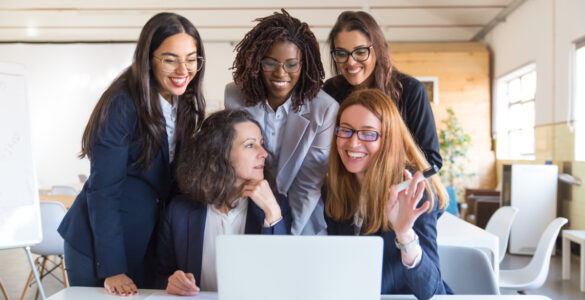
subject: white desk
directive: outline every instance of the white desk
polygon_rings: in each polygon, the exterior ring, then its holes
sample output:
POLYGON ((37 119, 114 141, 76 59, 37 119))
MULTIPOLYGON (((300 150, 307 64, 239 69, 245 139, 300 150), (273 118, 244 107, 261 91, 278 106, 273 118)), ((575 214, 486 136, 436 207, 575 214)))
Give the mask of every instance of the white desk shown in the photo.
MULTIPOLYGON (((164 295, 164 291, 160 290, 149 290, 141 289, 138 296, 128 297, 111 296, 106 294, 104 288, 86 287, 71 287, 62 290, 48 298, 48 300, 77 300, 81 299, 86 300, 143 300, 151 295, 164 295)), ((550 298, 538 295, 439 295, 432 298, 434 300, 462 300, 466 299, 473 300, 477 299, 482 300, 551 300, 550 298)), ((382 295, 380 300, 416 300, 415 296, 409 295, 382 295)), ((178 297, 177 295, 176 300, 197 300, 199 297, 178 297)))
POLYGON ((499 280, 499 238, 495 235, 484 230, 449 213, 444 213, 439 219, 437 225, 437 242, 439 245, 458 246, 488 249, 491 257, 493 267, 497 283, 499 280))
POLYGON ((585 293, 585 230, 562 230, 562 279, 565 280, 570 279, 570 259, 571 255, 570 250, 570 241, 580 244, 580 290, 585 293))

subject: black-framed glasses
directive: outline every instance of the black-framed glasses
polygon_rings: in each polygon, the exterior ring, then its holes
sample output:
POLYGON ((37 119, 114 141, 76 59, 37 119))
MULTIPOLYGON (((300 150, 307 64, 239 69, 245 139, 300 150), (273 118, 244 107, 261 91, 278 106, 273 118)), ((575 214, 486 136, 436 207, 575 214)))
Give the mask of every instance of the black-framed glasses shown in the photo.
POLYGON ((180 64, 184 64, 188 72, 196 72, 200 70, 204 64, 205 58, 201 56, 192 56, 188 57, 183 61, 174 56, 168 55, 163 55, 162 57, 158 57, 154 56, 153 57, 161 62, 161 70, 166 73, 171 73, 180 67, 180 64))
POLYGON ((361 141, 372 142, 377 140, 381 135, 377 131, 371 130, 354 130, 349 128, 343 127, 336 127, 335 130, 335 135, 340 138, 350 139, 353 135, 355 133, 356 133, 359 140, 361 141))
POLYGON ((331 54, 335 62, 340 63, 346 63, 350 56, 357 62, 362 62, 368 60, 373 45, 369 45, 371 46, 366 46, 355 48, 353 51, 349 52, 343 49, 336 49, 331 51, 331 54))
POLYGON ((269 59, 263 59, 261 62, 262 70, 266 72, 273 72, 277 70, 282 67, 286 73, 295 73, 299 71, 300 69, 300 62, 297 60, 288 61, 284 63, 283 63, 269 59))

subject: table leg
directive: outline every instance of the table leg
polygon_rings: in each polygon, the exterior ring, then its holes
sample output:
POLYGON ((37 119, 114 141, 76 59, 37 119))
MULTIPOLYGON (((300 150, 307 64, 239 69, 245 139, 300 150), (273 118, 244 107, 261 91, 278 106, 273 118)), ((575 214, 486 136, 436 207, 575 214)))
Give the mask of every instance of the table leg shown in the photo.
POLYGON ((570 279, 570 260, 571 256, 570 249, 570 240, 566 237, 563 234, 562 243, 562 279, 565 280, 570 279))
POLYGON ((581 292, 585 292, 585 242, 581 243, 581 256, 579 259, 581 262, 581 292))

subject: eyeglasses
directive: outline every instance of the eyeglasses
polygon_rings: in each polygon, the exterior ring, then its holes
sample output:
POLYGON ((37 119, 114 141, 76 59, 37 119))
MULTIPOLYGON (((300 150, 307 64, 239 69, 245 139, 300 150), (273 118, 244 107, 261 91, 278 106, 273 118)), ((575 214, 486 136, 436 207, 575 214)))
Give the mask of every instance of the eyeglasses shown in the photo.
POLYGON ((161 70, 166 73, 172 73, 180 67, 180 64, 184 64, 188 72, 195 72, 200 71, 202 67, 205 60, 205 58, 201 56, 189 56, 186 60, 182 61, 177 58, 169 55, 165 55, 159 58, 155 56, 153 57, 161 62, 161 70))
POLYGON ((357 62, 362 62, 368 60, 371 50, 370 50, 373 46, 374 45, 368 46, 355 48, 353 51, 349 52, 345 50, 341 49, 336 49, 331 51, 331 54, 335 62, 340 63, 346 63, 350 56, 357 62))
POLYGON ((291 73, 295 73, 299 71, 300 69, 300 62, 295 60, 296 61, 288 61, 284 63, 279 62, 272 60, 265 59, 261 61, 262 70, 266 72, 273 72, 277 70, 282 66, 285 72, 291 73))
POLYGON ((372 142, 377 140, 381 135, 377 132, 373 130, 354 130, 349 128, 341 127, 336 127, 335 130, 335 135, 340 138, 343 138, 348 139, 352 138, 353 134, 356 133, 359 140, 361 141, 372 142))

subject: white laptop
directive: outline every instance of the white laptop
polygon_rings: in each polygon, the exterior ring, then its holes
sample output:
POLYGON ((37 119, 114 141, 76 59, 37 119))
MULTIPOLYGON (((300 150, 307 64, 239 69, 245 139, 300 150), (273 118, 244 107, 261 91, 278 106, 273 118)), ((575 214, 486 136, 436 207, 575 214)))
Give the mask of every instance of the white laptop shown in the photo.
POLYGON ((220 300, 261 300, 265 299, 300 300, 318 299, 323 300, 380 300, 383 248, 383 239, 378 237, 334 236, 282 236, 260 235, 223 235, 218 237, 216 245, 217 257, 218 293, 220 300))

